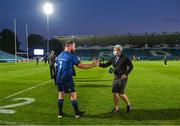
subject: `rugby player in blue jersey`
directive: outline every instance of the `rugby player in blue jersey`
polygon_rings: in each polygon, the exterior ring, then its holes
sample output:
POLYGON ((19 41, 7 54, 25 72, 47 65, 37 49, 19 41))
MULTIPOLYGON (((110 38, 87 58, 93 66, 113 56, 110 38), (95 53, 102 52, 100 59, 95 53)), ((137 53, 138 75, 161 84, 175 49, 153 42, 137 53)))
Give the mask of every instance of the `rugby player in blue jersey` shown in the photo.
POLYGON ((99 62, 98 60, 94 60, 92 64, 85 64, 81 63, 80 59, 72 53, 75 51, 75 43, 71 41, 67 41, 69 42, 66 42, 64 51, 60 54, 57 56, 56 61, 56 80, 56 84, 58 88, 59 95, 58 102, 58 110, 59 108, 58 118, 62 118, 64 116, 63 109, 63 105, 65 93, 69 93, 70 94, 71 102, 75 112, 75 117, 78 118, 84 115, 86 113, 84 112, 79 110, 77 98, 77 94, 75 88, 73 77, 75 74, 74 65, 79 68, 82 69, 89 69, 95 67, 99 64, 99 62))

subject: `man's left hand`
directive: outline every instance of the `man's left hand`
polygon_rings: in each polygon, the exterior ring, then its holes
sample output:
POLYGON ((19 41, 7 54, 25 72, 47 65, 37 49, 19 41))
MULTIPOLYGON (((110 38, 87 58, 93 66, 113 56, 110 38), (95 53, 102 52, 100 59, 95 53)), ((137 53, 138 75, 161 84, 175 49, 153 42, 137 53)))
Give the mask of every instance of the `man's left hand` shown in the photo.
POLYGON ((95 66, 99 66, 100 62, 99 60, 95 59, 93 59, 93 64, 95 64, 95 66))
POLYGON ((124 73, 121 77, 122 80, 126 79, 127 77, 124 73))

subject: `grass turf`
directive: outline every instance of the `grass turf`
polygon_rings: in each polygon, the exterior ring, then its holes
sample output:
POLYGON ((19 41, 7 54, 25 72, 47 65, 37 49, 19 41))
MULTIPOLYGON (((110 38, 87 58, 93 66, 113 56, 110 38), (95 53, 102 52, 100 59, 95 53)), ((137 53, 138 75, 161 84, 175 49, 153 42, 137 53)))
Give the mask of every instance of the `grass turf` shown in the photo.
MULTIPOLYGON (((162 124, 160 125, 169 124, 180 124, 180 62, 176 61, 168 62, 169 66, 165 67, 162 61, 140 61, 138 62, 133 62, 134 68, 131 74, 130 73, 128 84, 126 89, 126 93, 133 105, 133 111, 127 115, 126 110, 126 105, 121 99, 119 105, 122 112, 115 114, 110 113, 113 107, 113 103, 111 89, 113 75, 108 73, 108 69, 98 68, 87 70, 83 70, 77 69, 77 75, 74 80, 75 80, 78 97, 79 105, 81 109, 86 111, 86 115, 82 118, 78 119, 73 118, 74 114, 68 95, 65 97, 64 112, 68 115, 62 119, 57 119, 57 91, 53 82, 51 82, 41 86, 17 95, 8 99, 2 100, 0 102, 0 106, 18 103, 10 100, 17 98, 27 97, 34 98, 36 101, 30 104, 8 109, 17 111, 13 114, 4 114, 0 113, 0 124, 19 124, 42 125, 44 124, 49 125, 57 125, 55 124, 64 125, 83 125, 87 124, 106 125, 139 124, 162 124)), ((41 63, 37 66, 33 63, 7 63, 5 64, 0 64, 0 99, 1 99, 30 87, 38 85, 50 80, 48 66, 41 63)), ((18 101, 19 104, 21 101, 18 101)))

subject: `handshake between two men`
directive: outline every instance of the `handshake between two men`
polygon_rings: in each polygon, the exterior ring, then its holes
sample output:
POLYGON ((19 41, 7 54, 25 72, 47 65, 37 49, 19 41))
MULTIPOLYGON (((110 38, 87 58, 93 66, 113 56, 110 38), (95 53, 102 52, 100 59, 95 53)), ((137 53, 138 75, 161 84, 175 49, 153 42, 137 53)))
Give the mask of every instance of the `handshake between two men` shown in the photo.
POLYGON ((120 96, 127 104, 127 112, 131 112, 132 106, 126 94, 125 93, 126 83, 127 85, 128 74, 132 71, 133 67, 132 63, 129 58, 120 53, 123 51, 121 45, 118 45, 114 46, 113 54, 114 56, 109 61, 105 63, 101 63, 101 62, 95 58, 91 64, 83 64, 78 57, 73 54, 72 52, 74 52, 76 48, 75 47, 75 43, 71 41, 70 41, 65 44, 65 48, 63 52, 59 54, 56 60, 57 66, 57 74, 58 72, 56 79, 56 83, 58 90, 59 94, 58 101, 58 109, 59 111, 58 118, 62 118, 64 116, 63 107, 64 97, 65 93, 70 93, 71 101, 73 108, 75 112, 75 117, 78 118, 84 115, 85 113, 84 111, 80 111, 77 100, 77 94, 75 88, 75 84, 72 76, 68 76, 70 75, 74 75, 75 70, 71 70, 74 68, 74 65, 79 68, 82 69, 88 69, 93 68, 97 66, 104 68, 108 67, 112 65, 114 69, 114 73, 115 77, 113 81, 112 88, 113 97, 114 101, 114 107, 112 111, 114 113, 119 112, 120 110, 118 105, 119 99, 120 96), (69 73, 69 72, 73 72, 73 73, 69 73), (70 64, 71 66, 68 65, 70 64))

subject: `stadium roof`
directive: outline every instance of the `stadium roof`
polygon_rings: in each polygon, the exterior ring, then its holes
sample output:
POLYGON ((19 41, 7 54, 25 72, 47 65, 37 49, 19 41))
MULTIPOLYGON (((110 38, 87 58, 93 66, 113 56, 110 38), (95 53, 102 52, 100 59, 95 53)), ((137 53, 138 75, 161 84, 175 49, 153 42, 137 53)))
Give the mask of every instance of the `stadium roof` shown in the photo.
POLYGON ((132 33, 124 34, 119 34, 101 35, 79 35, 61 36, 55 36, 55 39, 58 39, 63 45, 65 41, 71 40, 75 42, 80 45, 92 45, 101 44, 101 46, 103 46, 119 44, 125 45, 126 44, 135 44, 139 45, 140 43, 143 44, 149 44, 166 43, 170 43, 170 44, 177 41, 180 41, 180 37, 180 33, 178 32, 171 32, 153 33, 149 33, 145 32, 147 33, 140 33, 136 34, 132 33), (178 35, 179 37, 174 37, 173 39, 175 40, 165 38, 165 36, 169 36, 172 35, 178 35), (167 41, 164 40, 167 39, 167 41), (153 36, 153 40, 152 38, 153 36))

